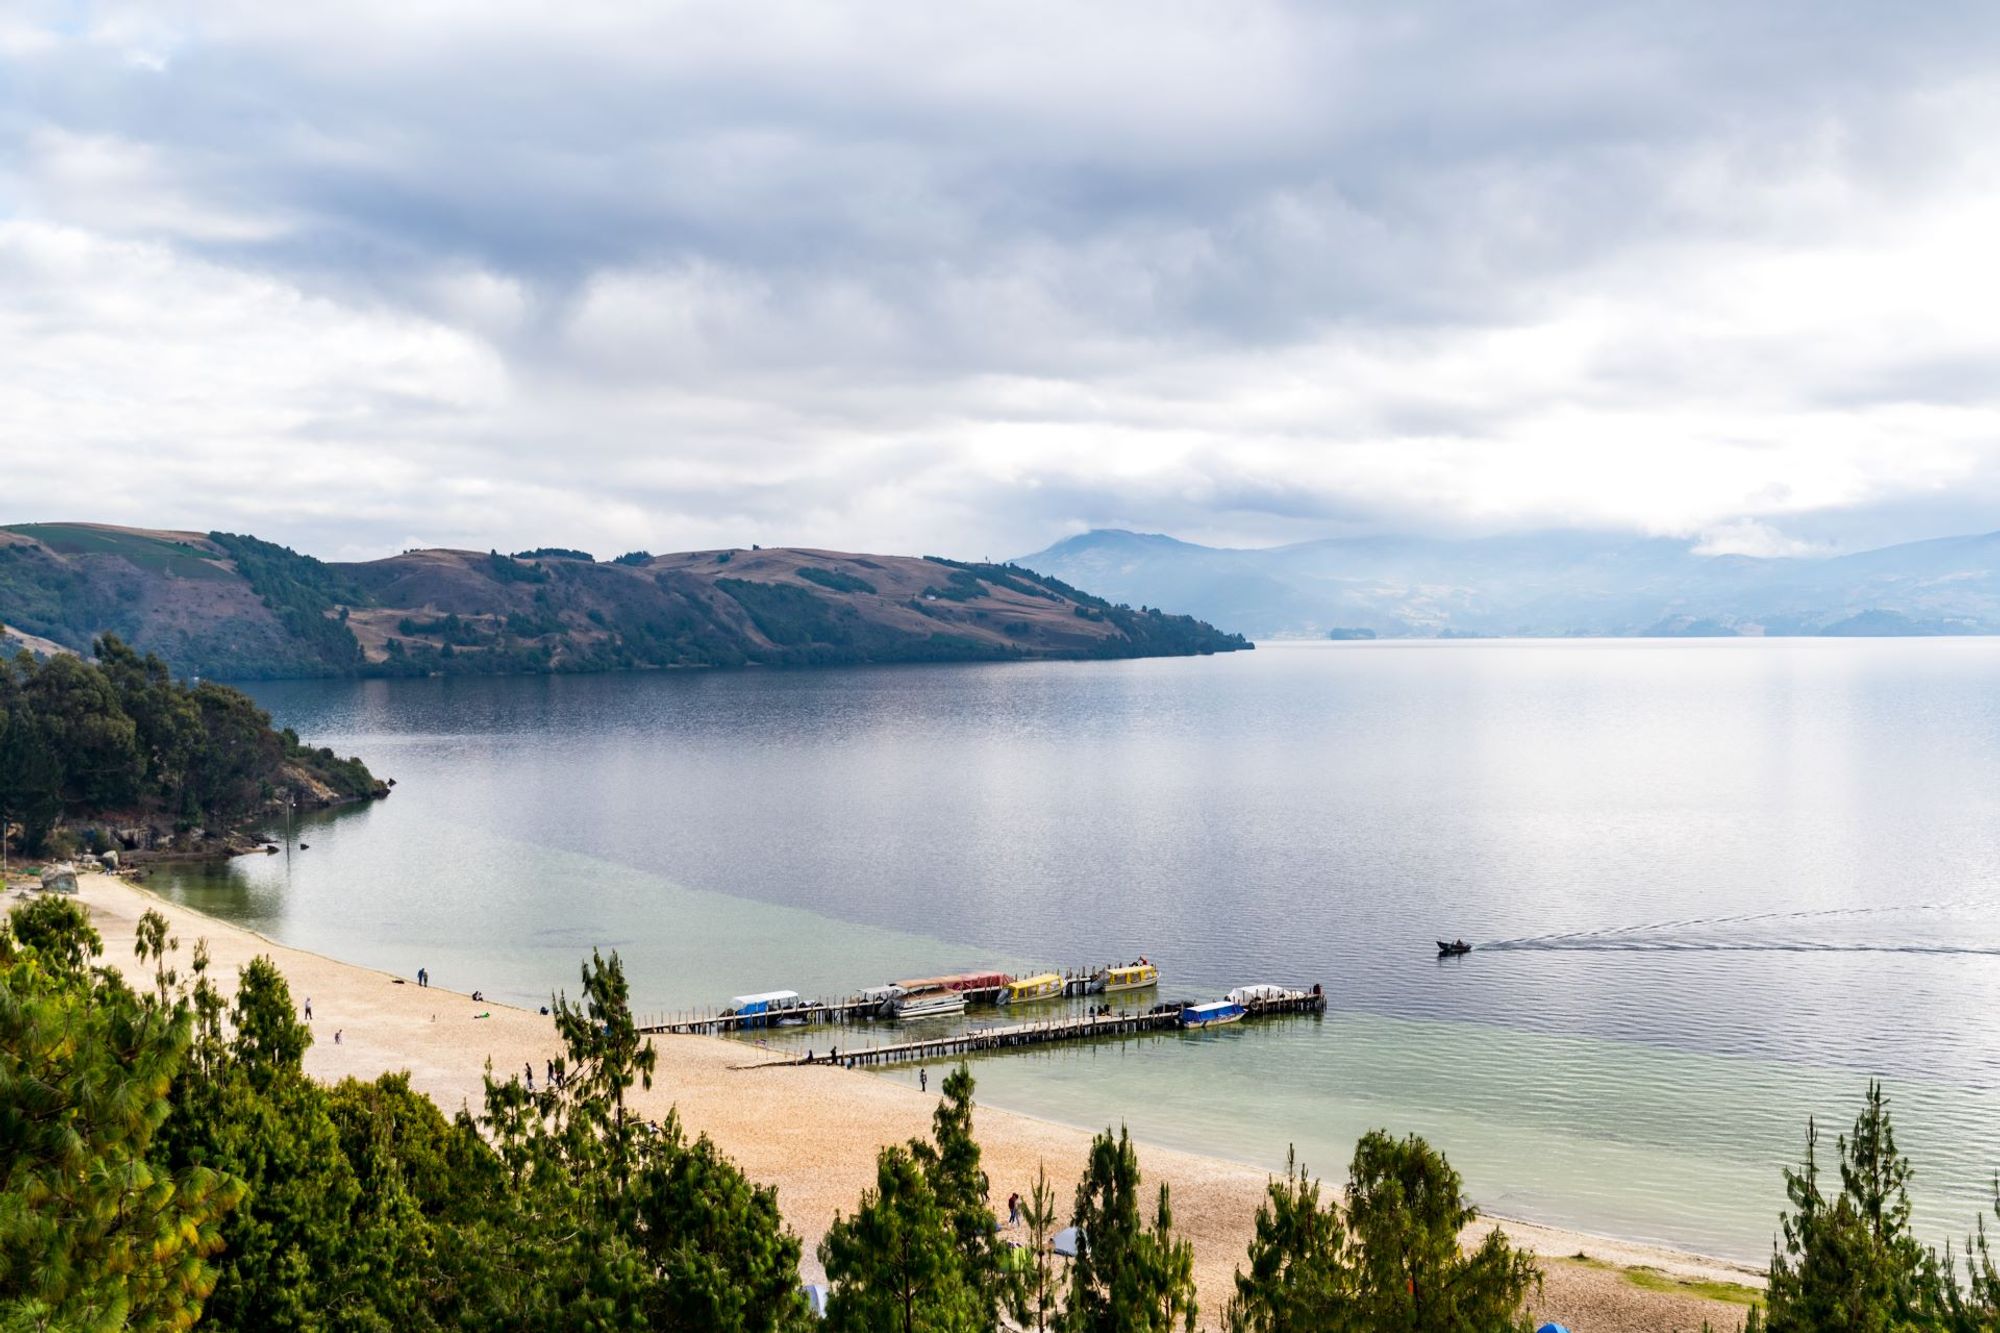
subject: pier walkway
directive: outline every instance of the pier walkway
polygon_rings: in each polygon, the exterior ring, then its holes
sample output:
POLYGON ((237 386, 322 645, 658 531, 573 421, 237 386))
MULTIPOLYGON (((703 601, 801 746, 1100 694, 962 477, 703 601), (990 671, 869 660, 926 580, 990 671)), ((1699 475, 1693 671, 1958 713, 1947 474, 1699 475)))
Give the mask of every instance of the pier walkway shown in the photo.
POLYGON ((638 1032, 645 1035, 722 1035, 734 1032, 789 1027, 880 1021, 881 1000, 877 998, 855 998, 803 1004, 774 1011, 743 1015, 712 1015, 661 1021, 638 1026, 638 1032))
MULTIPOLYGON (((1152 1011, 1103 1013, 1024 1023, 970 1028, 950 1035, 904 1042, 837 1049, 839 1054, 805 1055, 758 1064, 759 1068, 835 1063, 850 1069, 949 1060, 971 1055, 1119 1037, 1179 1031, 1179 1010, 1164 1008, 1152 1011)), ((1326 995, 1309 992, 1277 999, 1252 1001, 1246 1005, 1246 1020, 1286 1014, 1324 1014, 1326 995)))

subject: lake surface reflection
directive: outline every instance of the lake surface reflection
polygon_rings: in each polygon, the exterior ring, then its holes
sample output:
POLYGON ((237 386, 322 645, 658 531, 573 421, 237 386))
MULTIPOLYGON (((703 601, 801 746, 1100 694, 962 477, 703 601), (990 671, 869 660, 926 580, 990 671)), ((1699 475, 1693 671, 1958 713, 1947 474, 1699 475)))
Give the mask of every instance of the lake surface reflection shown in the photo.
POLYGON ((1404 643, 1277 645, 1218 659, 480 680, 282 683, 252 687, 280 721, 399 780, 391 801, 312 822, 305 850, 182 875, 162 886, 189 902, 301 946, 525 1002, 574 983, 579 954, 617 947, 642 1008, 685 1008, 777 986, 824 994, 957 966, 1056 967, 1147 955, 1164 969, 1163 997, 1209 998, 1246 981, 1325 983, 1328 1018, 979 1062, 982 1099, 1086 1126, 1126 1119, 1140 1137, 1281 1167, 1288 1147, 1337 1176, 1359 1132, 1379 1124, 1432 1136, 1492 1211, 1762 1260, 1808 1113, 1844 1126, 1870 1074, 1890 1080, 1902 1139, 1917 1161, 1919 1216, 1941 1237, 1962 1235, 1982 1208, 2000 1142, 2000 640, 1404 643), (1431 941, 1459 935, 1479 945, 1470 957, 1440 963, 1431 941))

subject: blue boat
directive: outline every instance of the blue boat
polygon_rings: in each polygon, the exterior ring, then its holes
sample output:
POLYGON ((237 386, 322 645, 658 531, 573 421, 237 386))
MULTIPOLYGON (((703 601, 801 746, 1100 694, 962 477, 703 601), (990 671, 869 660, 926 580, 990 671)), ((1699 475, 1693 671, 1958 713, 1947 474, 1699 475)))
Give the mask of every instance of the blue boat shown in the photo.
MULTIPOLYGON (((796 991, 771 991, 733 997, 729 1007, 723 1010, 721 1016, 736 1018, 738 1028, 761 1028, 778 1026, 786 1022, 787 1011, 803 1007, 803 1002, 796 991)), ((792 1021, 800 1022, 804 1021, 794 1016, 792 1021)))
POLYGON ((1181 1010, 1179 1024, 1183 1029, 1192 1030, 1233 1023, 1244 1018, 1247 1011, 1243 1005, 1229 1000, 1221 1000, 1202 1004, 1184 1005, 1181 1010))

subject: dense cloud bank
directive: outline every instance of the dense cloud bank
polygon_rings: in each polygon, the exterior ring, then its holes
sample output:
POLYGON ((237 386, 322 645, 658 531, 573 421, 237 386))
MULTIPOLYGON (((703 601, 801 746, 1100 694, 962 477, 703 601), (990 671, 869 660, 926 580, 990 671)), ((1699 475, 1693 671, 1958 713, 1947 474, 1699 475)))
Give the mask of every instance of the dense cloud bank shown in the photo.
POLYGON ((425 544, 686 548, 763 541, 1002 557, 1087 526, 1134 526, 1247 544, 1388 528, 1457 533, 1575 524, 1684 536, 1706 550, 1777 554, 1984 528, 2000 492, 1999 271, 2000 12, 1983 5, 983 5, 359 3, 17 5, 0 24, 0 418, 8 423, 6 519, 72 518, 256 530, 332 558, 425 544))

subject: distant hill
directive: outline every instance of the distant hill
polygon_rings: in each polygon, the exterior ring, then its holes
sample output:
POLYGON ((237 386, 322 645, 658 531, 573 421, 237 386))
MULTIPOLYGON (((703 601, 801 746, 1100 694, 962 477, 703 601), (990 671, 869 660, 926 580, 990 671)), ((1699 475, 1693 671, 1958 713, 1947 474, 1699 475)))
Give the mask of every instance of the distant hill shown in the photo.
POLYGON ((1016 562, 1120 600, 1175 607, 1251 637, 1321 637, 1372 629, 1379 636, 1896 635, 2000 633, 2000 533, 1910 543, 1840 557, 1782 558, 1695 555, 1688 542, 1591 533, 1559 532, 1458 541, 1410 537, 1336 539, 1263 549, 1215 549, 1155 534, 1100 529, 1072 537, 1016 562))
POLYGON ((106 631, 165 659, 181 674, 233 679, 339 675, 487 674, 641 668, 1189 655, 1248 648, 1248 642, 1185 616, 1113 604, 1058 580, 1010 566, 785 548, 626 555, 605 563, 560 547, 518 554, 426 549, 366 563, 328 563, 252 537, 61 523, 0 527, 0 618, 12 646, 87 648, 106 631))

